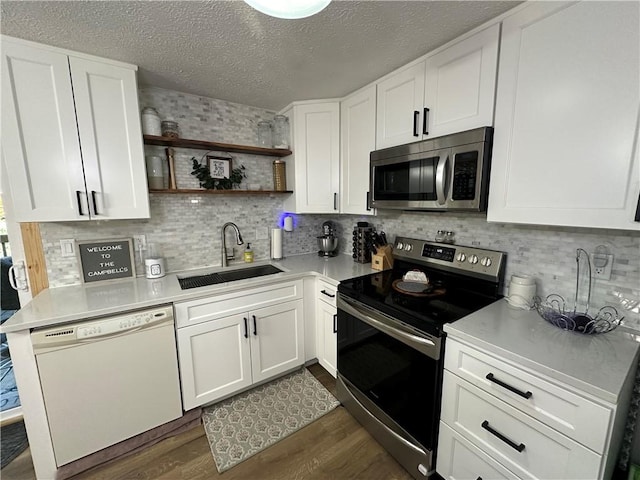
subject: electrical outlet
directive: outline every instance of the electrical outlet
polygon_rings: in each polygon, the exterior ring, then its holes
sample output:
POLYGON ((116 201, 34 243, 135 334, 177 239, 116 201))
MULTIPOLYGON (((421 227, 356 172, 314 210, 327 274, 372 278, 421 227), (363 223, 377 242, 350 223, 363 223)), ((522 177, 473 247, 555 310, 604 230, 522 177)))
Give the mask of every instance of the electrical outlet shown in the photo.
POLYGON ((592 274, 593 278, 604 280, 609 280, 611 279, 614 256, 613 254, 607 254, 592 253, 590 256, 592 267, 592 274))
POLYGON ((146 240, 146 236, 143 234, 139 235, 135 235, 133 236, 134 242, 134 250, 138 251, 142 250, 146 250, 147 246, 146 240))
POLYGON ((61 241, 60 239, 61 252, 61 256, 64 257, 70 257, 75 255, 75 243, 74 239, 62 239, 61 241))

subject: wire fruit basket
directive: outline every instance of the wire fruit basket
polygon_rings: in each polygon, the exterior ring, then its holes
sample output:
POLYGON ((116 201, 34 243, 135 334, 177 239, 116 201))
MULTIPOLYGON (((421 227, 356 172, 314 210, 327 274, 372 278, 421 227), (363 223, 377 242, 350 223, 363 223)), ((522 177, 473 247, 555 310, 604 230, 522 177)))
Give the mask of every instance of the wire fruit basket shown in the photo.
POLYGON ((539 315, 548 322, 562 329, 587 334, 593 334, 606 333, 613 330, 620 324, 624 317, 619 315, 618 311, 613 306, 604 306, 593 314, 589 314, 592 287, 591 270, 591 265, 588 253, 584 249, 578 248, 576 252, 577 273, 576 278, 576 289, 573 308, 569 307, 563 297, 557 294, 549 294, 543 302, 538 296, 535 302, 535 307, 539 315), (586 261, 588 277, 588 289, 584 309, 579 306, 580 278, 580 261, 582 255, 586 256, 586 261))

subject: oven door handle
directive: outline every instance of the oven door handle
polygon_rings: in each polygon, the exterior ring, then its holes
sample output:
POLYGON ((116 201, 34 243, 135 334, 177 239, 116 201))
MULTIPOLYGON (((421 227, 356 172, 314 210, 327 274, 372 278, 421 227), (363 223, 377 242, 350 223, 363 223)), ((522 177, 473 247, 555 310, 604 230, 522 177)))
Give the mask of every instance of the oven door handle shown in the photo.
POLYGON ((384 320, 375 318, 361 306, 355 304, 347 298, 340 296, 338 298, 338 309, 342 310, 369 325, 423 353, 436 360, 439 360, 440 354, 439 344, 429 339, 404 331, 396 326, 388 325, 384 320))

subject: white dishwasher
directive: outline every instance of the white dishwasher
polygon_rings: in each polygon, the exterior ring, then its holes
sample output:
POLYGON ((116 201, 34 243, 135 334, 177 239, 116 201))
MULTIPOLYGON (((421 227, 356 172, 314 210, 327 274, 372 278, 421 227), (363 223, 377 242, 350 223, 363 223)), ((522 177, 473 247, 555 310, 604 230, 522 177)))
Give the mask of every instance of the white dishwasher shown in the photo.
POLYGON ((172 306, 160 307, 33 331, 31 334, 57 466, 60 466, 180 417, 182 413, 173 314, 172 306))

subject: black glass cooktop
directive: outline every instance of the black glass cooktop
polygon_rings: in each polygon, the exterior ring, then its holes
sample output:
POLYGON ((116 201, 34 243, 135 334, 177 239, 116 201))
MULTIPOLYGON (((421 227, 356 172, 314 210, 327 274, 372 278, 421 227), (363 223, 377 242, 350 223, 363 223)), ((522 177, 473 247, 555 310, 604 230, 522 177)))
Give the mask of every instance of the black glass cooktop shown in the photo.
POLYGON ((498 283, 446 272, 397 260, 393 269, 346 280, 339 284, 338 291, 342 294, 383 312, 418 329, 437 336, 441 335, 443 325, 459 319, 488 305, 501 297, 498 283), (408 285, 401 283, 404 275, 410 270, 419 270, 425 274, 429 280, 429 285, 425 289, 413 288, 416 284, 408 285))

